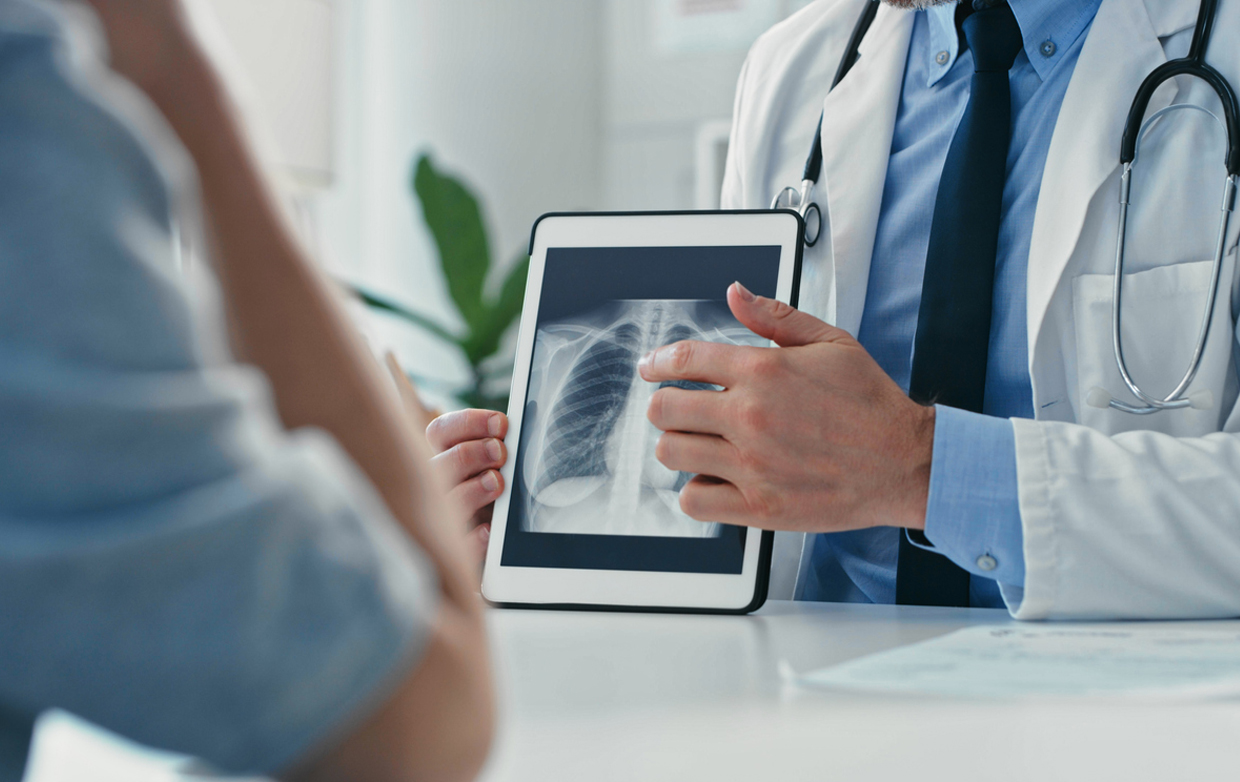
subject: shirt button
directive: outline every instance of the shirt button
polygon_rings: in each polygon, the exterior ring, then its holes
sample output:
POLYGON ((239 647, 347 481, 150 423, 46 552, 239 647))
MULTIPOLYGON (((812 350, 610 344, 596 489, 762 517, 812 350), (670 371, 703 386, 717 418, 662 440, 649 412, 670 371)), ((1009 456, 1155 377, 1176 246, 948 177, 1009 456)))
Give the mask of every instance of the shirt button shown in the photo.
POLYGON ((935 62, 941 66, 947 64, 948 60, 950 59, 950 55, 948 51, 944 50, 939 52, 935 56, 935 62))
POLYGON ((1044 57, 1051 57, 1056 53, 1057 49, 1056 44, 1052 41, 1048 39, 1041 43, 1039 50, 1044 57))
POLYGON ((989 572, 997 568, 998 564, 996 559, 989 555, 981 555, 976 561, 976 565, 983 571, 989 572))

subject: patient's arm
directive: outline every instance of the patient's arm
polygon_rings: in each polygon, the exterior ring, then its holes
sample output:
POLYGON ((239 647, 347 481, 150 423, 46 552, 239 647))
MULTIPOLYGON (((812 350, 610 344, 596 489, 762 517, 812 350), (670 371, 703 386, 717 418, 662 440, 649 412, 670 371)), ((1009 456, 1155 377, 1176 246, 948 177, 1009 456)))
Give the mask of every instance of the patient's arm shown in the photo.
POLYGON ((341 740, 283 776, 299 782, 387 782, 391 780, 471 780, 479 771, 491 738, 491 695, 487 667, 485 640, 480 627, 471 617, 452 610, 442 612, 435 632, 428 643, 421 662, 390 699, 361 724, 347 728, 341 740))
POLYGON ((280 416, 287 427, 317 426, 333 435, 372 481, 392 513, 435 564, 441 580, 442 600, 436 629, 421 662, 388 701, 294 775, 310 779, 388 780, 407 779, 467 779, 479 769, 491 737, 492 703, 481 608, 464 555, 457 510, 448 503, 426 465, 430 455, 424 440, 413 432, 371 357, 350 325, 335 290, 315 268, 286 225, 258 167, 221 80, 190 34, 179 0, 89 0, 105 23, 115 68, 149 94, 193 156, 200 175, 211 240, 239 352, 265 372, 273 387, 280 416))

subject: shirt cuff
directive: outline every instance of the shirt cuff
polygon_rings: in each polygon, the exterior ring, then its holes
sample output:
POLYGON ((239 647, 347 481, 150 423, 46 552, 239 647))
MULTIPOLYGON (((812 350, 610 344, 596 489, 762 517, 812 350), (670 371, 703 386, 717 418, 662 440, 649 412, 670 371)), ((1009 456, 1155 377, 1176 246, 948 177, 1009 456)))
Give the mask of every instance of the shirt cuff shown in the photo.
POLYGON ((1022 527, 1020 516, 1014 433, 1011 421, 936 405, 936 420, 929 492, 924 536, 909 535, 915 545, 937 551, 970 573, 1016 587, 1023 587, 1025 576, 1022 527))

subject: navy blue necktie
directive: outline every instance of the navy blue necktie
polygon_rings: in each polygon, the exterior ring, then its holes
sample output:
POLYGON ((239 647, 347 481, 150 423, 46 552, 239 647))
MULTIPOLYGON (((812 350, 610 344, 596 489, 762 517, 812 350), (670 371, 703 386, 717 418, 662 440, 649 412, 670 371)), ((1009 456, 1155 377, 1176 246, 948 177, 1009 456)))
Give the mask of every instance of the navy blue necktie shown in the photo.
MULTIPOLYGON (((983 408, 996 256, 1011 123, 1011 106, 1008 72, 1022 46, 1021 31, 1009 6, 1004 1, 972 12, 962 22, 963 35, 973 54, 975 71, 965 112, 951 143, 940 182, 932 222, 912 364, 910 394, 917 402, 940 404, 979 413, 983 408)), ((896 598, 898 604, 967 606, 969 602, 969 574, 942 555, 913 546, 908 533, 900 535, 896 598)))

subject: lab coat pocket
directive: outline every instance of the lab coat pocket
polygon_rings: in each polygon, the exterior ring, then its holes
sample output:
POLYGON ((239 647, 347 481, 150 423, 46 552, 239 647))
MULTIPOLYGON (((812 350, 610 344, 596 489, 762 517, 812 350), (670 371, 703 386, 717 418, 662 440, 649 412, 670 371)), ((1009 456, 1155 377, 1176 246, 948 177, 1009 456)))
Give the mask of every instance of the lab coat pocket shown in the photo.
MULTIPOLYGON (((1186 408, 1139 416, 1108 408, 1091 407, 1087 401, 1093 388, 1100 387, 1119 401, 1135 405, 1139 402, 1123 382, 1117 365, 1112 340, 1112 289, 1114 278, 1111 274, 1085 274, 1074 279, 1073 288, 1078 390, 1077 405, 1079 422, 1110 434, 1133 430, 1153 430, 1177 436, 1196 436, 1218 430, 1226 376, 1230 369, 1232 330, 1229 284, 1220 284, 1209 336, 1198 372, 1186 393, 1209 389, 1214 399, 1207 409, 1186 408)), ((1123 350, 1130 376, 1146 394, 1163 398, 1173 390, 1188 369, 1207 304, 1213 261, 1207 260, 1158 267, 1124 276, 1122 311, 1123 350)), ((1224 263, 1222 281, 1230 280, 1233 258, 1224 263)))

